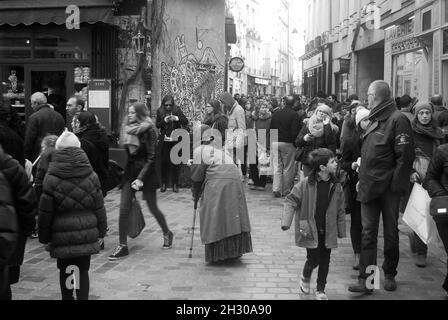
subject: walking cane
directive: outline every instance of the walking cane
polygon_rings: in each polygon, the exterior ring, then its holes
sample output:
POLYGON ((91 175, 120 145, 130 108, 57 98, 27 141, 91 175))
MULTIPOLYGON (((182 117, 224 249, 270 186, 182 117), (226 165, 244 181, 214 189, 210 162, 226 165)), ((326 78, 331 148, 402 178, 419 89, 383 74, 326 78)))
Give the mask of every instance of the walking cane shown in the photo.
POLYGON ((193 222, 192 231, 191 242, 189 256, 188 258, 191 259, 192 257, 193 244, 194 236, 195 224, 197 208, 198 200, 195 199, 194 204, 194 213, 193 222))

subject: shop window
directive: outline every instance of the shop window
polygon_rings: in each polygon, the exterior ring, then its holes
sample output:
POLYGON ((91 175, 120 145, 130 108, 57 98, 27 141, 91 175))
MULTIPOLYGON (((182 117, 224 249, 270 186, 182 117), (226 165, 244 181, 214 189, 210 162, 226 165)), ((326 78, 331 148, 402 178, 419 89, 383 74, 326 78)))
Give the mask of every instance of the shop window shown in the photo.
POLYGON ((31 49, 31 33, 22 32, 13 32, 15 33, 7 32, 0 32, 0 59, 15 58, 13 59, 32 58, 31 49))
POLYGON ((431 10, 424 12, 422 16, 422 31, 425 31, 431 29, 431 10))
POLYGON ((425 60, 423 50, 419 50, 394 56, 394 72, 395 76, 394 83, 394 93, 397 98, 406 94, 414 97, 421 98, 422 92, 421 92, 424 87, 425 71, 425 60))
POLYGON ((63 37, 57 35, 43 34, 37 34, 35 37, 34 44, 35 48, 34 55, 35 58, 46 58, 69 59, 81 59, 86 57, 86 53, 74 42, 63 37))
POLYGON ((24 65, 0 65, 0 88, 2 96, 1 97, 3 101, 7 101, 14 109, 24 121, 25 117, 25 96, 24 73, 24 65))

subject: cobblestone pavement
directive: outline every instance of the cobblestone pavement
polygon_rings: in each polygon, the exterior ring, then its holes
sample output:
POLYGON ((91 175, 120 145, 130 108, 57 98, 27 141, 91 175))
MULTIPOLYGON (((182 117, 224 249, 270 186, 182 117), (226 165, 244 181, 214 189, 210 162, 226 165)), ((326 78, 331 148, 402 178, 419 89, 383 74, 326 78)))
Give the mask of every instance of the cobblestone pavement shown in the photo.
MULTIPOLYGON (((110 232, 106 240, 106 250, 92 257, 90 273, 90 299, 124 300, 147 299, 217 300, 238 299, 267 299, 271 300, 312 299, 312 297, 298 294, 298 275, 306 260, 306 250, 294 246, 294 231, 283 232, 280 228, 283 199, 274 199, 269 184, 266 192, 246 190, 250 216, 254 252, 243 256, 242 261, 214 266, 206 265, 198 228, 194 235, 193 257, 188 260, 193 212, 193 206, 190 190, 184 189, 178 194, 173 194, 170 190, 164 194, 158 193, 159 206, 166 216, 170 228, 176 234, 172 250, 162 250, 163 237, 161 230, 142 201, 147 227, 137 239, 129 240, 130 255, 125 259, 115 262, 107 261, 108 256, 118 243, 119 191, 114 191, 105 198, 110 232)), ((400 260, 397 279, 398 289, 392 293, 380 289, 370 296, 361 296, 349 293, 347 287, 357 281, 357 273, 351 269, 353 256, 349 237, 339 241, 339 248, 332 252, 330 270, 326 292, 330 299, 416 299, 447 299, 441 287, 446 270, 446 255, 440 248, 432 247, 428 257, 428 266, 425 270, 417 268, 410 253, 406 234, 400 233, 400 260)), ((28 241, 20 282, 13 286, 13 300, 61 299, 56 262, 36 239, 28 241)), ((382 264, 382 235, 380 230, 379 240, 378 263, 382 264)), ((347 236, 351 224, 347 220, 347 236)), ((315 284, 316 270, 311 281, 315 284)))

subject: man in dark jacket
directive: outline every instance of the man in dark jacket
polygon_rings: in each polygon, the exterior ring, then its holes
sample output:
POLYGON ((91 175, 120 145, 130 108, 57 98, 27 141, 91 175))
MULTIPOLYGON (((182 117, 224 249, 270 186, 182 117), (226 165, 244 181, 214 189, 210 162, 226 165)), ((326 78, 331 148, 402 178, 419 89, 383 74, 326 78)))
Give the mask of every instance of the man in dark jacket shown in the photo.
POLYGON ((448 109, 443 106, 443 97, 440 95, 433 95, 435 96, 431 97, 430 101, 434 108, 433 118, 437 121, 439 121, 439 118, 440 114, 448 109))
POLYGON ((360 275, 358 284, 348 288, 350 292, 372 293, 372 288, 370 283, 366 286, 368 267, 376 266, 377 256, 377 237, 381 212, 384 225, 384 262, 382 267, 385 274, 385 290, 390 291, 396 290, 395 278, 399 259, 399 245, 398 222, 400 197, 408 191, 414 155, 414 140, 410 122, 404 114, 400 112, 392 99, 389 85, 383 81, 375 81, 370 86, 368 90, 369 108, 371 112, 369 118, 371 122, 363 138, 361 153, 361 165, 359 174, 358 193, 357 200, 361 202, 361 212, 363 229, 362 236, 362 246, 360 260, 360 275))
POLYGON ((12 296, 11 293, 10 284, 18 283, 20 272, 20 267, 23 262, 25 247, 27 236, 31 234, 35 226, 35 217, 37 209, 37 200, 36 195, 23 167, 9 155, 4 152, 0 145, 0 249, 0 300, 11 300, 12 296), (18 220, 10 220, 16 216, 18 220))
POLYGON ((25 168, 24 148, 24 144, 22 138, 9 126, 8 122, 8 118, 10 114, 10 106, 6 105, 0 99, 0 144, 3 148, 6 153, 10 155, 16 160, 25 168))
POLYGON ((34 111, 34 113, 29 117, 26 130, 24 148, 25 158, 33 162, 36 160, 40 153, 42 139, 47 135, 52 134, 59 136, 63 131, 65 126, 65 122, 63 116, 52 109, 47 103, 47 99, 44 94, 40 92, 36 92, 31 97, 31 105, 34 111))
POLYGON ((287 195, 293 187, 296 170, 295 165, 295 141, 299 133, 299 115, 293 110, 294 100, 293 96, 287 96, 285 108, 273 114, 271 122, 271 130, 277 130, 278 134, 278 142, 272 142, 272 148, 274 157, 273 188, 274 196, 278 198, 287 195))

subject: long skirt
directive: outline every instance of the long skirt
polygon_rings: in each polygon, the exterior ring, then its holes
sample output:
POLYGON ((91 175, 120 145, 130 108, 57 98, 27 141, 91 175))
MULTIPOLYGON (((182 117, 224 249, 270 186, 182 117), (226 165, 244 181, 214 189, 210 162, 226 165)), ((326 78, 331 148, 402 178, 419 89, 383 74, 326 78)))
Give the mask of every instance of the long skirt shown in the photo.
POLYGON ((252 242, 250 232, 244 232, 234 236, 228 237, 216 242, 205 245, 205 261, 208 263, 221 261, 238 258, 242 256, 243 254, 252 252, 252 242))

